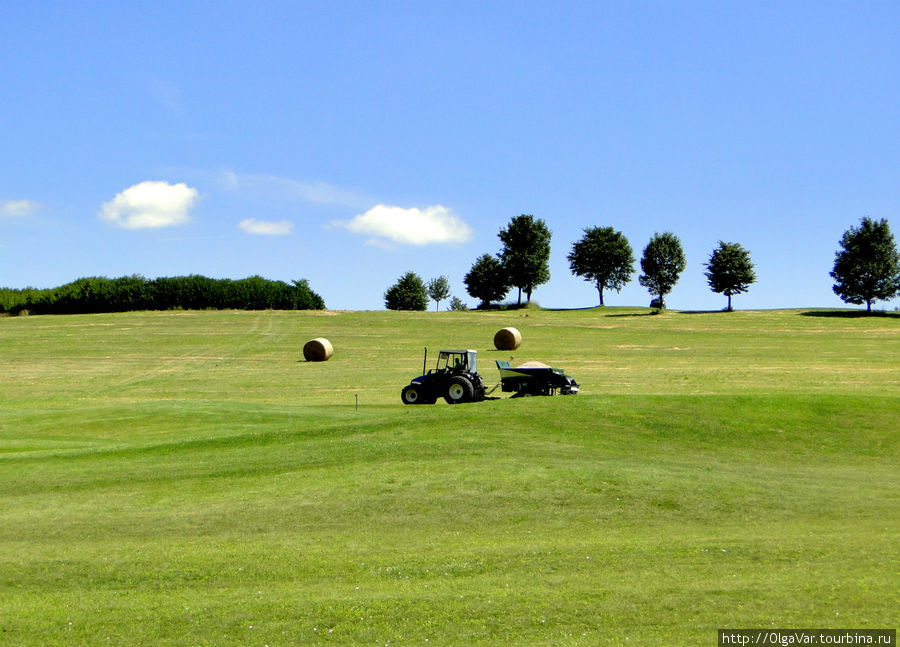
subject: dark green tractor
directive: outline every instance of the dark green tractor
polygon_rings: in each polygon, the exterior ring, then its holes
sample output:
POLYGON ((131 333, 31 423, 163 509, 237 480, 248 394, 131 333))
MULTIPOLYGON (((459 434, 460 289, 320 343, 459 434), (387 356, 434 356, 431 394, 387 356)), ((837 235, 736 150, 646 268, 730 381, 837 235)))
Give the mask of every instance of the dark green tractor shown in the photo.
POLYGON ((402 389, 401 396, 404 404, 434 404, 438 398, 442 397, 451 404, 482 401, 486 399, 486 388, 481 377, 477 372, 477 354, 475 350, 440 350, 436 367, 426 371, 427 353, 426 349, 422 375, 412 380, 410 384, 402 389))

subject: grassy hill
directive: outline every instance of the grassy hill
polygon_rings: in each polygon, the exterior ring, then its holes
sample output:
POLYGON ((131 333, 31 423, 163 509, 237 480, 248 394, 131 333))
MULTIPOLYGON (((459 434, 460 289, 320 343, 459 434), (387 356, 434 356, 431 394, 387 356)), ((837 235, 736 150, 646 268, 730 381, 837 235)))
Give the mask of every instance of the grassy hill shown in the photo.
POLYGON ((815 311, 650 314, 646 309, 603 309, 559 312, 537 310, 485 313, 311 312, 169 312, 0 318, 0 645, 289 645, 308 644, 715 645, 717 627, 895 627, 900 503, 897 465, 900 410, 900 319, 815 311), (493 333, 515 325, 525 339, 512 364, 534 358, 564 369, 583 385, 580 396, 410 407, 400 404, 399 389, 422 370, 422 348, 475 348, 486 383, 499 380, 493 361, 511 357, 492 348, 493 333), (320 335, 331 339, 336 354, 325 364, 302 361, 303 342, 320 335))

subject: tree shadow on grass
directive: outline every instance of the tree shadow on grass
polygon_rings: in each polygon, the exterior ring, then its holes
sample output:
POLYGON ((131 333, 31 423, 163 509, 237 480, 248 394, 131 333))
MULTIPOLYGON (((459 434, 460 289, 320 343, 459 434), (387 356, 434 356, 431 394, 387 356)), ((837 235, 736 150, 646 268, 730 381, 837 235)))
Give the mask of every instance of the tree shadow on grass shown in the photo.
POLYGON ((640 310, 636 307, 628 306, 610 306, 596 305, 592 306, 569 308, 543 308, 547 311, 558 312, 593 311, 599 313, 608 318, 637 317, 651 316, 660 314, 661 310, 653 309, 640 310), (617 312, 617 310, 626 308, 632 311, 627 312, 617 312))
POLYGON ((575 307, 569 308, 541 308, 542 310, 550 312, 557 312, 580 311, 592 310, 603 311, 604 306, 596 306, 575 307))
POLYGON ((645 312, 628 313, 612 314, 606 316, 612 318, 625 318, 653 316, 660 314, 660 311, 649 311, 645 312))
POLYGON ((547 308, 541 307, 541 310, 548 312, 571 312, 594 311, 606 317, 614 318, 615 317, 639 317, 658 314, 658 311, 652 310, 620 313, 616 311, 620 309, 638 310, 638 306, 615 306, 595 305, 591 306, 562 308, 547 308))
POLYGON ((693 315, 713 314, 734 312, 736 311, 718 310, 679 310, 657 309, 650 309, 640 312, 623 313, 617 314, 612 314, 606 315, 611 318, 616 317, 641 317, 663 315, 668 312, 680 314, 693 315))
POLYGON ((891 312, 874 310, 870 312, 863 310, 811 310, 798 313, 802 316, 830 318, 841 318, 850 319, 876 317, 900 319, 900 312, 891 312))

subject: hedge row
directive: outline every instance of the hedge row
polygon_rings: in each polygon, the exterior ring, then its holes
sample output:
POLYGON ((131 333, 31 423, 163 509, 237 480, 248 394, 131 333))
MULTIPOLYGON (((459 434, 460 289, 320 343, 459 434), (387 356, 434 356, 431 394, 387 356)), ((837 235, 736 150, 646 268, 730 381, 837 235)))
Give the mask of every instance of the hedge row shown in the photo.
POLYGON ((47 289, 18 289, 0 288, 0 313, 18 314, 24 311, 34 314, 67 314, 180 309, 231 309, 252 310, 275 309, 290 310, 325 309, 324 299, 310 289, 306 280, 294 281, 290 284, 255 276, 239 280, 213 279, 198 275, 149 279, 136 275, 118 278, 94 277, 82 278, 60 287, 47 289))

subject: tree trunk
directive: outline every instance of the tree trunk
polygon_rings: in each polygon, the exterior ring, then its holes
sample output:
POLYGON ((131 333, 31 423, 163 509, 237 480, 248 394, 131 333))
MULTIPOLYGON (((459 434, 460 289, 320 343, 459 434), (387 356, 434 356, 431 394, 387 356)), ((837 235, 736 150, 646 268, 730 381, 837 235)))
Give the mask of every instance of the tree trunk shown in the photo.
POLYGON ((597 286, 597 287, 599 295, 599 305, 602 306, 604 305, 604 296, 603 287, 598 281, 597 286))
POLYGON ((729 294, 727 295, 728 301, 727 311, 730 312, 732 311, 732 299, 731 294, 729 294))
POLYGON ((520 286, 518 289, 518 300, 517 305, 521 305, 522 288, 520 286))

